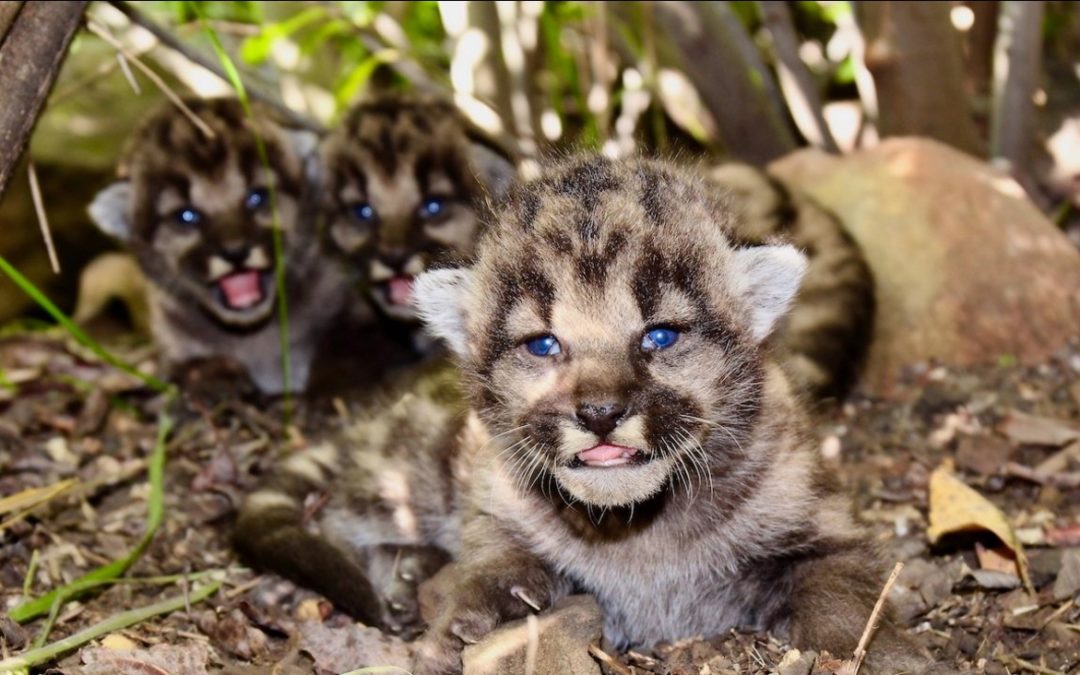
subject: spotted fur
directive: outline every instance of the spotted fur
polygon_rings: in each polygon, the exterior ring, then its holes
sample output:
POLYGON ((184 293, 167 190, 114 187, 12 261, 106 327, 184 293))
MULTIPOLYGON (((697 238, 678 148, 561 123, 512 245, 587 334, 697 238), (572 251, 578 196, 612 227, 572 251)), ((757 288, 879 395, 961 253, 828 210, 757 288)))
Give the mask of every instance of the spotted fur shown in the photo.
POLYGON ((745 164, 731 163, 712 168, 706 178, 728 195, 729 206, 737 215, 732 232, 733 239, 747 245, 761 245, 778 238, 790 242, 806 253, 809 263, 799 293, 783 323, 775 332, 772 341, 778 345, 781 362, 793 383, 812 402, 842 396, 852 384, 869 343, 875 305, 873 276, 858 246, 835 217, 807 196, 786 187, 760 169, 745 164))
POLYGON ((443 362, 412 371, 387 386, 386 391, 341 432, 298 453, 282 458, 244 501, 235 527, 234 544, 240 553, 258 567, 281 574, 325 595, 338 607, 370 625, 410 636, 419 626, 417 585, 438 570, 459 545, 460 500, 466 475, 458 449, 483 445, 482 427, 468 422, 455 370, 443 362))
POLYGON ((273 273, 271 187, 285 246, 287 302, 290 308, 291 387, 303 390, 320 335, 342 306, 346 294, 343 276, 322 261, 313 214, 317 140, 309 133, 290 130, 274 122, 268 111, 256 107, 253 120, 236 99, 189 100, 186 105, 213 132, 210 137, 172 104, 153 113, 133 134, 118 168, 119 181, 99 193, 88 212, 100 227, 126 244, 151 282, 152 331, 168 363, 174 366, 195 359, 222 356, 241 362, 262 392, 279 394, 284 388, 278 327, 274 319, 276 292, 273 273), (264 166, 257 147, 256 136, 264 142, 269 170, 264 166))
MULTIPOLYGON (((470 404, 494 441, 477 453, 469 498, 474 514, 465 520, 454 588, 418 652, 417 673, 460 671, 459 649, 502 623, 550 605, 571 588, 595 594, 605 614, 604 636, 620 648, 723 632, 735 627, 788 632, 798 646, 851 653, 884 579, 873 549, 816 463, 802 411, 764 343, 796 294, 806 260, 791 246, 740 247, 732 240, 733 216, 713 186, 668 164, 586 156, 555 165, 513 192, 481 242, 472 267, 428 272, 417 281, 418 309, 429 327, 453 346, 469 385, 470 404), (679 330, 679 338, 665 350, 642 350, 643 335, 658 325, 679 330), (557 338, 561 349, 553 356, 536 356, 526 345, 539 335, 557 338), (593 453, 614 448, 621 456, 595 461, 593 453)), ((892 672, 923 663, 887 624, 878 634, 870 667, 892 672)))
POLYGON ((342 257, 383 315, 397 321, 416 322, 407 291, 413 278, 432 265, 469 259, 487 209, 487 200, 500 196, 515 177, 515 167, 508 153, 471 126, 451 102, 402 94, 385 95, 357 104, 323 143, 324 203, 330 247, 342 257), (439 204, 438 213, 430 213, 426 207, 434 201, 439 204), (364 206, 370 208, 370 217, 362 216, 364 206))

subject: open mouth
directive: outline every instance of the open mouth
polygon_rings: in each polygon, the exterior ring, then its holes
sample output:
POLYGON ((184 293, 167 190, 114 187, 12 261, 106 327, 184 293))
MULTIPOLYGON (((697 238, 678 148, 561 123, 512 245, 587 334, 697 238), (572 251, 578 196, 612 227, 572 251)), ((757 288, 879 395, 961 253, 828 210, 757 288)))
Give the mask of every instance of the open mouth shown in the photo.
POLYGON ((268 290, 269 274, 264 271, 249 269, 245 269, 227 275, 221 278, 216 282, 215 293, 220 303, 228 309, 239 311, 246 310, 258 305, 266 299, 268 290))
POLYGON ((600 444, 576 454, 570 468, 591 467, 612 467, 643 464, 649 461, 649 457, 635 448, 609 444, 600 444))
POLYGON ((382 290, 388 306, 407 308, 412 306, 413 296, 413 285, 414 277, 410 276, 396 276, 380 284, 382 290))

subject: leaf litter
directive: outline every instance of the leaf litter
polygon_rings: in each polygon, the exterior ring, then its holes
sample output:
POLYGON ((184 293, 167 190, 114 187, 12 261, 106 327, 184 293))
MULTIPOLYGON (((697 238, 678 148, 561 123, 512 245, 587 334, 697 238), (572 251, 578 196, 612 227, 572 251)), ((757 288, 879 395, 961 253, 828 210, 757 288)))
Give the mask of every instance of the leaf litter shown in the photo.
MULTIPOLYGON (((1080 590, 1080 487, 1059 478, 1080 473, 1080 403, 1075 395, 1079 351, 1074 345, 1041 366, 949 369, 938 366, 911 367, 887 397, 855 396, 823 417, 818 427, 824 463, 854 497, 855 509, 880 543, 888 563, 905 563, 889 595, 910 636, 944 665, 964 673, 1075 672, 1080 668, 1080 609, 1074 601, 1080 590), (1030 591, 1018 582, 1027 575, 1030 591)), ((407 665, 408 645, 353 622, 312 593, 242 566, 229 549, 229 530, 238 500, 272 464, 276 453, 341 424, 350 403, 298 402, 289 428, 282 425, 280 404, 263 405, 249 398, 200 401, 185 396, 174 405, 175 424, 164 474, 162 523, 120 582, 108 581, 55 611, 48 643, 71 637, 131 611, 174 599, 179 608, 103 634, 34 668, 59 673, 196 673, 237 672, 324 673, 375 666, 407 665), (183 602, 214 578, 223 584, 201 603, 183 602)), ((147 469, 165 400, 139 380, 102 364, 80 346, 50 334, 16 334, 0 338, 0 369, 5 375, 0 411, 0 517, 11 521, 0 532, 0 659, 29 650, 48 620, 44 615, 20 625, 5 616, 14 608, 118 559, 137 547, 147 527, 147 469)), ((794 650, 782 637, 734 632, 619 653, 596 644, 597 668, 606 673, 693 675, 778 672, 786 675, 849 672, 853 655, 794 650)), ((141 365, 151 362, 145 348, 135 345, 120 354, 141 365)))

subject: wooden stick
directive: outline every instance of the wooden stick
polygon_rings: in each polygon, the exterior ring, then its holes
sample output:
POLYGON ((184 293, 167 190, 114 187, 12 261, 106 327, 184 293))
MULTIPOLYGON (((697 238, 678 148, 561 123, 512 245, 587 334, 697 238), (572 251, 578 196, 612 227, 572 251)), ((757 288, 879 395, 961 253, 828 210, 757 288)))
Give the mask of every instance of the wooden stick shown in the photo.
POLYGON ((216 133, 186 105, 178 94, 168 86, 160 76, 147 66, 116 39, 109 34, 107 30, 90 20, 87 26, 91 32, 98 36, 121 54, 130 62, 135 64, 169 99, 207 138, 214 138, 216 133))
POLYGON ((38 179, 33 161, 29 161, 27 169, 32 200, 52 269, 55 274, 61 274, 60 264, 56 252, 42 198, 38 179))
MULTIPOLYGON (((165 28, 155 22, 129 3, 122 0, 110 0, 109 4, 125 15, 132 24, 137 25, 151 33, 165 46, 212 73, 227 83, 231 83, 228 76, 217 62, 186 45, 165 28)), ((321 125, 289 108, 270 95, 253 86, 249 82, 245 82, 245 88, 250 97, 272 108, 291 124, 320 133, 324 131, 321 125)))
POLYGON ((854 653, 854 667, 851 675, 856 675, 866 655, 866 647, 874 631, 880 614, 883 609, 889 593, 904 566, 903 562, 897 562, 883 588, 875 605, 854 653))

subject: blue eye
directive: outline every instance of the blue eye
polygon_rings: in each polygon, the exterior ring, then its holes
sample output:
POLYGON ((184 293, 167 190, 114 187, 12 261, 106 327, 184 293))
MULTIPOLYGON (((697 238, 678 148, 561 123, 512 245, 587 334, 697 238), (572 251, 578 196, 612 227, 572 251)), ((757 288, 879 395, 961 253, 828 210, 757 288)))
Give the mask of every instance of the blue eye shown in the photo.
POLYGON ((421 216, 429 218, 438 216, 442 213, 445 207, 445 203, 443 199, 437 198, 430 198, 425 201, 421 209, 421 216))
POLYGON ((269 200, 269 194, 267 190, 263 188, 255 188, 245 197, 244 204, 247 209, 252 211, 257 210, 268 204, 269 200))
POLYGON ((561 353, 561 347, 559 341, 553 335, 546 335, 528 340, 525 345, 530 354, 541 357, 553 356, 561 353))
POLYGON ((194 226, 201 222, 202 218, 201 214, 196 210, 192 208, 183 208, 177 212, 175 217, 177 222, 183 225, 194 226))
POLYGON ((656 328, 648 331, 643 337, 640 346, 643 351, 653 351, 666 349, 676 343, 680 335, 679 331, 668 328, 656 328))
POLYGON ((352 215, 358 220, 365 223, 374 221, 376 216, 374 208, 367 202, 355 204, 350 208, 352 215))

